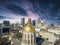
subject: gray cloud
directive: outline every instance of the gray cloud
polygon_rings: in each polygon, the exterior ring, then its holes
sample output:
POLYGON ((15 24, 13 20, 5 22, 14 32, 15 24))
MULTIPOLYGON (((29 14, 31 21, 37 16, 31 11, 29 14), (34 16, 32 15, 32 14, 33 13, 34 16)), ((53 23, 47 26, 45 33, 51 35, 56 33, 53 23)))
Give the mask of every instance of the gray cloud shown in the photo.
MULTIPOLYGON (((26 16, 27 15, 27 8, 26 7, 21 7, 21 5, 26 6, 25 4, 28 4, 29 6, 28 7, 30 7, 30 8, 28 8, 28 10, 30 10, 32 13, 35 13, 39 15, 41 19, 51 20, 50 21, 57 21, 58 20, 59 21, 60 20, 60 12, 59 9, 60 9, 60 1, 59 0, 0 0, 0 3, 1 4, 0 7, 3 7, 6 8, 8 11, 11 11, 12 13, 14 13, 14 14, 19 14, 20 15, 26 16), (28 2, 30 3, 28 4, 28 2), (24 2, 25 2, 25 3, 24 2), (23 3, 23 4, 22 4, 23 3), (32 6, 31 5, 32 5, 32 6), (31 7, 30 6, 31 6, 31 7)), ((2 9, 1 10, 2 10, 2 9)))
POLYGON ((0 19, 15 19, 13 17, 9 17, 1 16, 0 14, 0 19))
POLYGON ((25 15, 23 16, 27 15, 27 14, 26 10, 25 10, 19 6, 15 5, 16 4, 12 4, 7 6, 6 7, 6 8, 16 14, 25 15))
POLYGON ((0 15, 0 19, 3 19, 7 17, 1 16, 0 15))

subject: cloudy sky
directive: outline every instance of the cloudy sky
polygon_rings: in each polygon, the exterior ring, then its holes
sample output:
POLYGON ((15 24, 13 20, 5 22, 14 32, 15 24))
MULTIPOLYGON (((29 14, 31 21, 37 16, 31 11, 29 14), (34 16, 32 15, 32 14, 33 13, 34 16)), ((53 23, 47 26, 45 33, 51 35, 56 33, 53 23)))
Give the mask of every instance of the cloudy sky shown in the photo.
POLYGON ((41 18, 43 20, 44 20, 49 23, 55 23, 59 24, 60 22, 60 0, 0 0, 0 22, 3 20, 10 20, 11 22, 18 21, 22 18, 25 17, 27 19, 29 17, 31 17, 34 21, 34 19, 41 18))

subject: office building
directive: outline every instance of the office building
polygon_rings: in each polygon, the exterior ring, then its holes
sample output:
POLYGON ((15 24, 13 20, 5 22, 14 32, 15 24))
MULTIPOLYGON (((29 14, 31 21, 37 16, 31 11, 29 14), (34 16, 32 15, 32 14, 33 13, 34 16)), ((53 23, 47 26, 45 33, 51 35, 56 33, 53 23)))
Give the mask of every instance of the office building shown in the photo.
POLYGON ((41 19, 39 17, 37 20, 38 25, 40 22, 41 24, 41 19))
POLYGON ((32 23, 31 18, 28 18, 28 22, 26 22, 31 24, 32 23))
POLYGON ((5 26, 9 26, 10 24, 10 22, 8 21, 3 21, 3 25, 5 26))
POLYGON ((2 32, 5 33, 9 33, 10 28, 2 28, 2 32))
POLYGON ((36 21, 36 27, 40 28, 42 26, 40 18, 39 17, 36 21))
POLYGON ((1 27, 0 29, 0 35, 1 33, 1 27))
POLYGON ((25 18, 21 18, 21 24, 24 28, 25 22, 25 18))
POLYGON ((32 20, 32 23, 35 27, 36 23, 36 20, 32 20))

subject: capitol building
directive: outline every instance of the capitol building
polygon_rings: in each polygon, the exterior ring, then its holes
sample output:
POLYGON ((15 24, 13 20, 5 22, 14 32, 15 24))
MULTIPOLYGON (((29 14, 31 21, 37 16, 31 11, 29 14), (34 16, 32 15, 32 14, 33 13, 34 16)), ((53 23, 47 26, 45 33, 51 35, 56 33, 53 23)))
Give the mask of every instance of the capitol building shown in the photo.
POLYGON ((34 26, 30 23, 30 19, 28 19, 28 22, 25 26, 22 33, 23 33, 22 36, 22 44, 20 45, 37 45, 36 42, 36 37, 35 30, 34 26))

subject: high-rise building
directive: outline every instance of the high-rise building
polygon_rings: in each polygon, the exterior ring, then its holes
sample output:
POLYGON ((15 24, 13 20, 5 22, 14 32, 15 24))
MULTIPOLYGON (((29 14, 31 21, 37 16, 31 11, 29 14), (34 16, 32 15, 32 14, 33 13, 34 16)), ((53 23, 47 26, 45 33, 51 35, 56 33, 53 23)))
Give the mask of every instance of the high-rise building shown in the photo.
POLYGON ((31 24, 29 20, 31 19, 29 19, 27 24, 25 25, 22 36, 22 41, 21 45, 36 45, 36 38, 35 29, 33 25, 31 24))
POLYGON ((41 23, 41 19, 39 17, 36 21, 36 27, 39 27, 40 28, 42 24, 41 23))
POLYGON ((10 29, 11 28, 2 28, 4 27, 0 28, 0 34, 4 34, 9 33, 10 29))
POLYGON ((0 29, 0 35, 1 33, 1 27, 0 29))
POLYGON ((35 27, 36 23, 36 20, 32 20, 32 23, 35 27))
POLYGON ((5 33, 9 33, 10 29, 11 28, 2 28, 2 32, 5 33))
POLYGON ((3 21, 3 25, 5 26, 9 26, 10 24, 10 22, 8 21, 3 21))
POLYGON ((28 22, 26 23, 31 23, 31 18, 28 18, 28 22))
POLYGON ((0 27, 2 27, 2 24, 0 24, 0 27))
POLYGON ((54 24, 51 24, 52 27, 54 27, 54 24))
POLYGON ((39 17, 37 20, 38 25, 40 22, 41 24, 41 19, 39 17))
POLYGON ((25 22, 25 18, 21 18, 21 24, 24 28, 25 22))

